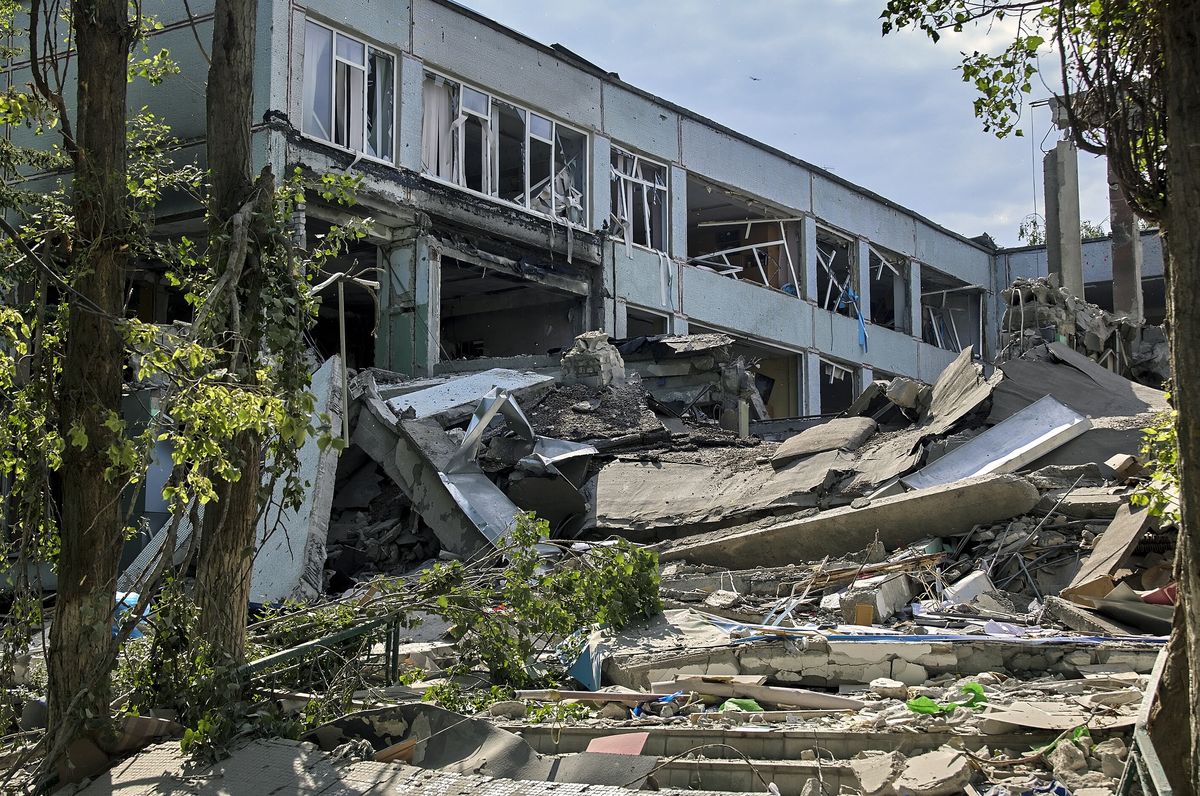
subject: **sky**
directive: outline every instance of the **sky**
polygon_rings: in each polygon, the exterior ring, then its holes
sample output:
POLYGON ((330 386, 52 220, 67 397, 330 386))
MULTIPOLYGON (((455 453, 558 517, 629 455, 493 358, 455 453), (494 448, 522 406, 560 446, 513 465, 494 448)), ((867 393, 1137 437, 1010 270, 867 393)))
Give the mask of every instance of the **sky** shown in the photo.
MULTIPOLYGON (((963 51, 1002 49, 1005 31, 976 28, 932 42, 922 34, 905 31, 881 37, 879 15, 885 0, 603 0, 460 0, 463 4, 547 45, 557 42, 638 87, 859 184, 968 237, 987 232, 1001 245, 1019 245, 1018 226, 1029 213, 1043 213, 1041 154, 1058 139, 1045 106, 1025 109, 1021 124, 1026 136, 999 140, 983 131, 973 112, 974 91, 955 70, 963 51)), ((1103 160, 1079 153, 1081 218, 1107 225, 1107 187, 1103 160)), ((1049 96, 1049 90, 1035 86, 1035 99, 1049 96)))

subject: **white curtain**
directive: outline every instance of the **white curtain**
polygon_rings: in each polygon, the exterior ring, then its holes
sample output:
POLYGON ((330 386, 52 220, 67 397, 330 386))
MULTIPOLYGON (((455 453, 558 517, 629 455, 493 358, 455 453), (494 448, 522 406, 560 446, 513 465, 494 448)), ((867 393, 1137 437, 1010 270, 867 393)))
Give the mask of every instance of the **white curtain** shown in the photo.
POLYGON ((426 79, 423 88, 423 101, 424 111, 422 133, 422 144, 423 166, 425 173, 449 181, 454 181, 456 154, 451 132, 454 118, 450 88, 444 82, 432 79, 426 79))

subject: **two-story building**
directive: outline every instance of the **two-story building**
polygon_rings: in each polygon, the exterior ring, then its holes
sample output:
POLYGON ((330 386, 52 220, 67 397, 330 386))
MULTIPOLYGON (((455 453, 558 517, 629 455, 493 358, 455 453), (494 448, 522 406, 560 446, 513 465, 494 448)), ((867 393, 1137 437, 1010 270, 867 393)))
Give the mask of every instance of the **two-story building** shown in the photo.
MULTIPOLYGON (((336 268, 355 269, 379 285, 378 292, 350 283, 346 297, 351 363, 420 374, 492 364, 507 357, 552 358, 584 330, 601 329, 616 337, 719 330, 728 333, 774 382, 767 405, 773 417, 837 411, 874 377, 902 374, 930 381, 967 345, 985 359, 995 350, 995 251, 857 185, 637 88, 558 45, 543 45, 448 0, 263 0, 260 11, 255 88, 254 148, 257 165, 272 164, 276 174, 350 172, 363 177, 355 208, 311 200, 296 223, 309 241, 352 213, 373 218, 370 235, 336 268)), ((145 5, 163 24, 151 45, 168 47, 184 70, 161 87, 132 86, 130 108, 149 104, 185 143, 180 157, 203 159, 205 62, 198 48, 211 40, 211 2, 191 0, 191 22, 181 3, 153 0, 145 5)), ((163 321, 178 307, 151 262, 136 275, 140 312, 163 321)), ((180 203, 162 209, 163 233, 200 229, 200 209, 180 203)), ((328 301, 314 340, 329 353, 336 349, 335 303, 328 301)), ((19 83, 26 69, 10 63, 8 78, 19 83)))

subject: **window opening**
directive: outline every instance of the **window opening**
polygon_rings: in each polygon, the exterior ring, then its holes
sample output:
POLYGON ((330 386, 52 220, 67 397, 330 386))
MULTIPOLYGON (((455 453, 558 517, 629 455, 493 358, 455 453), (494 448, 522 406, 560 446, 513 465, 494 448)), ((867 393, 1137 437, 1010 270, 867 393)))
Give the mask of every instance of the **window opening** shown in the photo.
POLYGON ((393 57, 358 40, 332 30, 310 20, 306 22, 305 37, 303 112, 301 129, 307 135, 385 160, 393 159, 394 139, 395 74, 393 57))
POLYGON ((586 224, 587 151, 587 135, 471 87, 432 73, 425 73, 423 97, 425 101, 422 138, 423 172, 453 184, 581 226, 586 224))
POLYGON ((870 301, 870 320, 874 324, 901 332, 909 332, 908 266, 904 257, 885 252, 869 244, 869 276, 871 284, 870 301))
POLYGON ((982 357, 984 305, 984 290, 927 267, 923 267, 921 271, 922 281, 921 307, 922 311, 922 339, 927 343, 949 351, 960 352, 967 346, 973 346, 975 357, 982 357))
POLYGON ((857 396, 857 392, 855 383, 856 373, 852 368, 820 357, 821 373, 820 395, 821 399, 820 410, 823 415, 835 414, 844 410, 849 407, 857 396))
POLYGON ((492 100, 492 129, 496 131, 493 162, 495 166, 494 183, 498 196, 506 201, 527 207, 526 188, 525 184, 526 132, 525 111, 498 100, 492 100))
POLYGON ((851 317, 859 317, 861 313, 858 304, 858 296, 855 287, 852 247, 849 241, 830 234, 818 233, 816 252, 818 264, 817 273, 817 304, 824 309, 851 317))
POLYGON ((799 217, 785 217, 758 199, 742 196, 711 183, 689 177, 687 185, 688 227, 687 247, 690 264, 736 279, 750 281, 780 290, 797 298, 801 295, 799 275, 795 258, 800 250, 799 217))
POLYGON ((634 244, 662 252, 667 251, 668 206, 667 167, 614 147, 611 160, 611 233, 625 242, 628 248, 634 244))

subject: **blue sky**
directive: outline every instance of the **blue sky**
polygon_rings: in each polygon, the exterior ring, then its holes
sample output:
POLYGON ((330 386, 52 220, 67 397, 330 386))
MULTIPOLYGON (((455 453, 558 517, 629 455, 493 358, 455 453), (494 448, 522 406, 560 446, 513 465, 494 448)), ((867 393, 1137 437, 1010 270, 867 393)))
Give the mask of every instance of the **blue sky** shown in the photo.
MULTIPOLYGON (((459 0, 468 6, 538 41, 561 44, 629 82, 888 197, 957 232, 971 236, 987 231, 1001 244, 1016 245, 1019 221, 1035 209, 1042 212, 1041 153, 1056 140, 1046 108, 1026 109, 1025 137, 999 140, 983 132, 972 111, 973 91, 954 70, 962 51, 998 49, 1004 32, 979 28, 934 42, 908 31, 881 37, 878 16, 884 0, 658 0, 654 2, 627 0, 459 0)), ((1107 220, 1107 189, 1102 161, 1080 154, 1081 216, 1100 223, 1107 220)))

